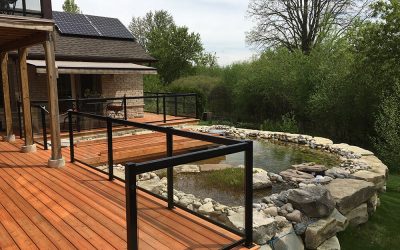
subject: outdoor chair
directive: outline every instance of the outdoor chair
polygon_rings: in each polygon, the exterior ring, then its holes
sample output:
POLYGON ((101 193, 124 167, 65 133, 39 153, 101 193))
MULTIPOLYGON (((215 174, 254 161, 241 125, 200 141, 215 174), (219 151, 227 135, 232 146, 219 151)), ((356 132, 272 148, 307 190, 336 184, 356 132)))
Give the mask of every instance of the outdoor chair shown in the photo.
POLYGON ((122 101, 120 102, 112 102, 107 104, 105 108, 106 114, 109 117, 114 117, 112 118, 120 117, 124 117, 123 109, 124 110, 123 104, 124 102, 122 101))

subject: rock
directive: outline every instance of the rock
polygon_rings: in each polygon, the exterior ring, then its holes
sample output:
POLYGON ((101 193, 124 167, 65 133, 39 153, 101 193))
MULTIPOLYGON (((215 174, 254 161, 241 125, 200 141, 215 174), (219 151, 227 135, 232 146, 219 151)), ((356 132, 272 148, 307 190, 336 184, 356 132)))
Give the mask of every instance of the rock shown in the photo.
POLYGON ((154 178, 152 179, 151 179, 143 181, 138 181, 138 186, 147 190, 154 193, 159 193, 159 190, 161 190, 163 186, 163 185, 158 178, 154 178))
POLYGON ((278 211, 277 207, 273 206, 271 207, 269 207, 263 210, 265 214, 269 215, 273 217, 274 217, 278 215, 278 211))
POLYGON ((182 173, 196 173, 200 172, 200 168, 196 165, 181 165, 174 167, 174 172, 179 173, 177 174, 182 173))
POLYGON ((305 232, 307 228, 307 224, 305 223, 298 223, 294 225, 294 229, 296 234, 299 235, 303 235, 305 232))
POLYGON ((325 176, 317 175, 313 181, 313 183, 319 184, 323 184, 324 185, 330 183, 333 179, 333 178, 329 176, 325 176))
POLYGON ((345 214, 349 212, 358 206, 367 201, 374 195, 375 191, 374 185, 372 183, 361 180, 349 179, 336 179, 332 181, 332 182, 325 186, 330 192, 334 199, 335 200, 337 209, 342 213, 345 214))
POLYGON ((343 168, 338 167, 334 167, 330 169, 329 169, 325 172, 325 176, 328 176, 334 178, 349 178, 350 175, 350 171, 343 168))
POLYGON ((294 211, 294 209, 291 203, 289 203, 285 204, 285 205, 281 207, 281 209, 285 209, 288 213, 290 213, 294 211))
POLYGON ((357 179, 365 180, 374 184, 376 189, 378 190, 382 188, 386 183, 386 175, 382 173, 377 173, 369 171, 363 170, 361 170, 351 175, 357 179))
POLYGON ((340 244, 338 239, 335 235, 327 240, 321 245, 316 249, 318 250, 341 250, 340 244))
POLYGON ((296 182, 298 183, 314 179, 314 176, 310 174, 299 171, 293 169, 290 169, 280 172, 280 176, 282 176, 284 180, 286 180, 296 182))
POLYGON ((318 218, 325 217, 332 213, 335 206, 335 203, 331 195, 328 190, 324 187, 320 186, 313 187, 308 187, 301 189, 295 189, 289 190, 288 195, 288 200, 293 206, 295 208, 303 212, 306 216, 318 218))
POLYGON ((298 210, 294 210, 293 212, 289 213, 285 216, 288 220, 295 222, 301 222, 302 220, 302 215, 300 211, 298 210))
POLYGON ((346 228, 348 223, 347 218, 342 215, 335 209, 332 213, 328 218, 321 219, 309 225, 306 230, 305 235, 305 244, 307 249, 315 249, 320 246, 324 242, 337 234, 335 233, 342 231, 346 228))
POLYGON ((281 229, 281 231, 276 235, 279 239, 275 241, 273 249, 276 250, 304 250, 304 247, 302 239, 297 235, 293 233, 294 231, 293 226, 289 224, 285 227, 281 229))
POLYGON ((194 202, 195 201, 191 198, 184 196, 185 197, 181 197, 183 198, 179 200, 179 204, 180 204, 185 207, 186 207, 194 202))
POLYGON ((207 202, 209 203, 206 203, 199 207, 198 210, 199 213, 207 215, 215 211, 214 210, 213 203, 211 202, 207 202))
MULTIPOLYGON (((262 245, 267 243, 267 241, 271 239, 278 231, 278 225, 277 221, 273 218, 268 216, 263 212, 258 211, 253 209, 253 239, 256 244, 262 245)), ((240 230, 244 230, 244 211, 240 211, 232 214, 228 218, 229 222, 236 228, 240 230)))
POLYGON ((325 145, 332 145, 333 143, 333 141, 329 139, 320 137, 315 137, 313 138, 315 145, 327 146, 325 145))
POLYGON ((324 172, 329 169, 326 166, 317 164, 312 162, 310 163, 306 163, 294 165, 292 165, 292 168, 296 170, 312 174, 312 173, 316 173, 320 174, 324 173, 324 172))
POLYGON ((268 188, 272 187, 272 182, 269 177, 267 172, 265 171, 263 172, 258 172, 253 174, 253 189, 256 190, 268 188))
POLYGON ((368 204, 364 203, 359 206, 355 208, 345 215, 346 217, 349 221, 349 225, 354 226, 355 226, 366 223, 368 220, 368 210, 367 205, 368 204))
POLYGON ((211 171, 222 170, 226 169, 233 168, 233 166, 228 164, 201 164, 203 165, 199 165, 200 171, 203 172, 207 172, 211 171))

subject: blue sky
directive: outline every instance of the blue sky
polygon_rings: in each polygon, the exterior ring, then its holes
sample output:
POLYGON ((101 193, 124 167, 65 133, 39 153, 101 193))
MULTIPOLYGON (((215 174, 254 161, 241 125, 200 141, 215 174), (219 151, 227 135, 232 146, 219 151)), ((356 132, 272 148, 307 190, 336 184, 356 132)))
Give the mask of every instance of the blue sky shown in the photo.
MULTIPOLYGON (((236 61, 248 60, 254 52, 245 44, 245 32, 249 30, 252 26, 250 20, 245 17, 248 4, 248 0, 145 0, 141 1, 135 0, 116 0, 112 1, 86 0, 75 0, 83 12, 83 13, 88 14, 113 17, 117 17, 127 26, 133 16, 144 16, 148 11, 164 9, 172 14, 177 24, 188 26, 191 31, 200 33, 204 46, 208 52, 217 52, 219 64, 226 65, 236 61)), ((63 0, 53 0, 53 10, 62 10, 62 6, 63 0)))

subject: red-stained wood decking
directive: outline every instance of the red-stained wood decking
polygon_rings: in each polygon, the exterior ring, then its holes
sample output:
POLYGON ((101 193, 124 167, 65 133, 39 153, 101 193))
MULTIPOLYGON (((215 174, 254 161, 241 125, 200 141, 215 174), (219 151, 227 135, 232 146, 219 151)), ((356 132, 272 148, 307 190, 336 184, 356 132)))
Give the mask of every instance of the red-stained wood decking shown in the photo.
MULTIPOLYGON (((113 137, 113 157, 114 163, 124 163, 129 161, 140 162, 156 158, 163 158, 166 154, 166 134, 154 132, 146 134, 117 137, 113 137)), ((100 140, 84 141, 76 143, 74 148, 75 158, 92 166, 97 166, 107 164, 108 158, 107 139, 102 139, 100 140)), ((173 136, 174 141, 173 145, 174 149, 174 154, 177 154, 193 150, 204 148, 211 146, 211 143, 177 136, 173 136)))
MULTIPOLYGON (((82 165, 68 163, 64 169, 50 169, 46 165, 50 152, 39 149, 36 153, 24 154, 19 152, 22 140, 12 144, 0 141, 0 249, 126 249, 125 192, 123 183, 118 181, 108 181, 107 177, 82 165)), ((140 249, 218 249, 239 239, 238 236, 179 209, 167 210, 165 202, 139 191, 138 195, 139 219, 139 243, 140 249)), ((68 156, 64 150, 64 155, 68 160, 68 156)))

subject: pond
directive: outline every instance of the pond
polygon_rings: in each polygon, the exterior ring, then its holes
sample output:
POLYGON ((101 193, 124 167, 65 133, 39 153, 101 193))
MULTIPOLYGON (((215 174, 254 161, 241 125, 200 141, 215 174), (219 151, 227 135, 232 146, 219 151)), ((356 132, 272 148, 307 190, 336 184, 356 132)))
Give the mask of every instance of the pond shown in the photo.
MULTIPOLYGON (((244 153, 236 153, 224 157, 211 159, 206 161, 192 163, 197 165, 206 164, 217 164, 222 163, 231 165, 237 168, 218 171, 196 173, 194 174, 175 174, 174 188, 183 192, 193 194, 197 197, 202 198, 211 198, 223 204, 231 206, 244 205, 243 176, 243 169, 237 167, 244 164, 244 153)), ((298 164, 308 162, 313 162, 331 167, 338 164, 338 158, 328 154, 301 146, 291 144, 287 144, 258 141, 254 141, 254 167, 263 169, 269 172, 278 173, 289 168, 294 164, 298 164)), ((254 200, 258 200, 263 197, 293 187, 288 184, 275 184, 272 188, 254 192, 254 200)))

